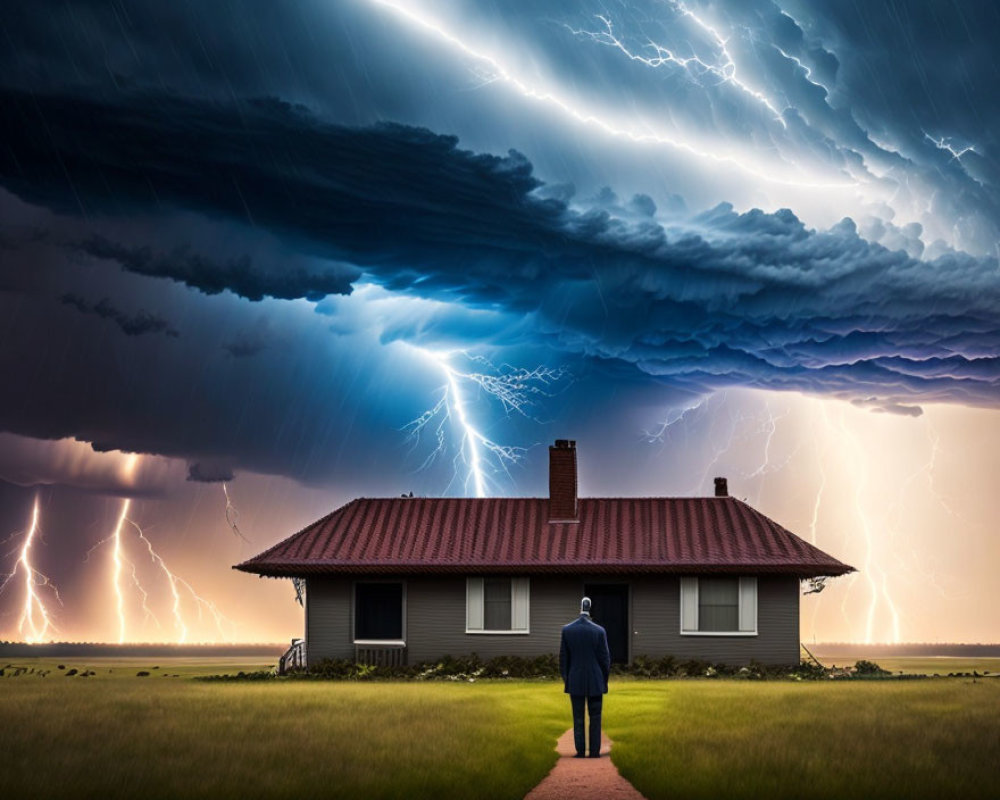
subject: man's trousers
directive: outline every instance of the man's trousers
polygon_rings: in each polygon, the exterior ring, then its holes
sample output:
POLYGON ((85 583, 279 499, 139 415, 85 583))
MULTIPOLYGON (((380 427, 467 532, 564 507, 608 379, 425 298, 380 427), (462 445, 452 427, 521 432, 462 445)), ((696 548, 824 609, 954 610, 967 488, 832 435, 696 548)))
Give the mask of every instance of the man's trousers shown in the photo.
POLYGON ((586 697, 582 695, 570 695, 572 707, 574 735, 574 742, 577 755, 584 755, 585 736, 584 713, 585 700, 590 723, 589 738, 589 756, 598 757, 600 753, 601 741, 601 721, 603 696, 599 695, 586 697))

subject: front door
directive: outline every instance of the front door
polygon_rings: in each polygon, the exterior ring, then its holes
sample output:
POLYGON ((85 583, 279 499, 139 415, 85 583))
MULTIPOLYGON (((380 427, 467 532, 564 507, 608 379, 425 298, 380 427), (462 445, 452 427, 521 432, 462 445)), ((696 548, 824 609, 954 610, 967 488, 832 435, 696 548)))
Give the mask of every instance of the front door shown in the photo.
POLYGON ((584 594, 592 600, 591 618, 606 629, 612 662, 627 664, 629 659, 629 603, 629 588, 627 584, 587 583, 584 587, 584 594))

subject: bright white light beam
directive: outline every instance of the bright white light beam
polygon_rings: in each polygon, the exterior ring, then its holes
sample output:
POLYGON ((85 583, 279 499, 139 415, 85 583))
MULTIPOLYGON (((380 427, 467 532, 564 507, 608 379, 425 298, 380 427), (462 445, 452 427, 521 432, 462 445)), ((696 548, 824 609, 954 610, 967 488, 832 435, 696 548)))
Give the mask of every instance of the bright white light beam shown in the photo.
POLYGON ((386 9, 401 17, 414 26, 431 34, 465 55, 489 67, 494 79, 483 83, 505 83, 525 97, 553 107, 578 123, 599 129, 616 138, 624 138, 637 143, 665 145, 716 163, 733 165, 751 176, 770 183, 805 188, 850 188, 859 186, 858 181, 807 181, 779 176, 774 163, 753 163, 748 157, 707 151, 662 130, 639 130, 616 121, 604 114, 566 98, 554 89, 531 83, 517 74, 497 58, 470 43, 467 38, 453 32, 438 20, 392 0, 367 0, 373 4, 386 9))

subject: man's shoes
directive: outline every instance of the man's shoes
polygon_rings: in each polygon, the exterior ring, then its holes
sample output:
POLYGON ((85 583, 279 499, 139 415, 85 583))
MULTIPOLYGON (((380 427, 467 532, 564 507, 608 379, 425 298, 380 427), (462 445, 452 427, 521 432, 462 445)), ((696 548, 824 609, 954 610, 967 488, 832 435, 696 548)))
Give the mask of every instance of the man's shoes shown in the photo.
POLYGON ((590 753, 589 758, 599 758, 601 757, 600 753, 596 754, 591 754, 590 753))
POLYGON ((584 758, 587 756, 583 753, 578 753, 573 756, 575 758, 584 758))

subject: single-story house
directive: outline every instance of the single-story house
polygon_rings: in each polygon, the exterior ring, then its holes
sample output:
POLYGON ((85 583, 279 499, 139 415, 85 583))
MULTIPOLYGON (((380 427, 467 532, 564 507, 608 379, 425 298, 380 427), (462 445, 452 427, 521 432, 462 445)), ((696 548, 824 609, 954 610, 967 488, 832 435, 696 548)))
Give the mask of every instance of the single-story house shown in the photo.
POLYGON ((790 664, 799 662, 799 600, 801 579, 842 575, 855 570, 803 540, 729 493, 725 478, 716 478, 715 496, 695 498, 577 498, 577 451, 574 441, 558 440, 550 450, 549 498, 359 498, 234 568, 261 576, 301 578, 305 581, 305 658, 310 665, 330 657, 378 663, 421 663, 448 655, 535 656, 558 652, 561 626, 577 616, 581 595, 592 597, 594 619, 606 627, 613 660, 628 663, 634 656, 695 658, 724 663, 790 664))

